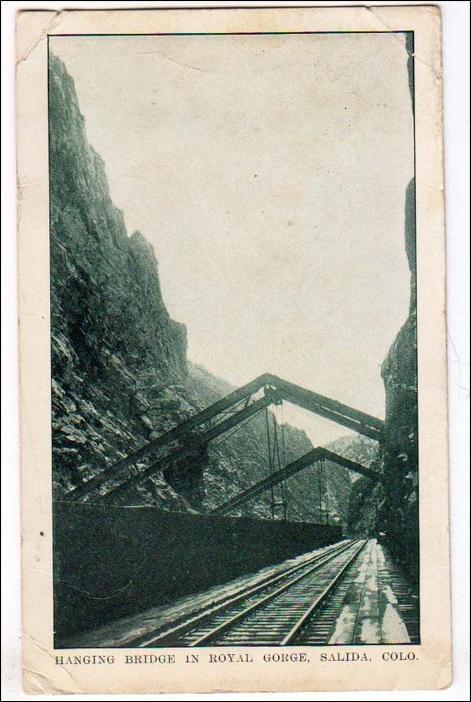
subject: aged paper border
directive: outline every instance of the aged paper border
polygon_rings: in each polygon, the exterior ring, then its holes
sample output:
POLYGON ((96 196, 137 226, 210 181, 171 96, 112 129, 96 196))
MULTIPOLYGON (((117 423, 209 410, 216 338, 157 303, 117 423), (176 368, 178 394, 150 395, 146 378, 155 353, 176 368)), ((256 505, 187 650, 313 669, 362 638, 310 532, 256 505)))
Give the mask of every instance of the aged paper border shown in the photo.
POLYGON ((17 89, 20 348, 22 487, 24 685, 27 692, 112 692, 283 691, 442 688, 451 682, 448 521, 444 224, 442 122, 441 33, 439 10, 435 7, 305 8, 180 10, 20 12, 17 27, 17 89), (391 663, 382 660, 382 653, 396 649, 392 646, 362 646, 372 662, 349 664, 320 663, 320 654, 330 649, 299 647, 310 653, 310 663, 262 663, 264 648, 249 649, 258 663, 242 665, 200 663, 188 670, 183 649, 168 649, 176 655, 177 663, 163 666, 131 666, 121 663, 127 650, 109 651, 116 657, 113 665, 56 666, 52 637, 52 558, 49 324, 49 256, 47 106, 47 37, 51 34, 241 32, 300 32, 305 31, 414 31, 415 45, 416 155, 418 306, 420 496, 421 646, 413 647, 417 660, 391 663))

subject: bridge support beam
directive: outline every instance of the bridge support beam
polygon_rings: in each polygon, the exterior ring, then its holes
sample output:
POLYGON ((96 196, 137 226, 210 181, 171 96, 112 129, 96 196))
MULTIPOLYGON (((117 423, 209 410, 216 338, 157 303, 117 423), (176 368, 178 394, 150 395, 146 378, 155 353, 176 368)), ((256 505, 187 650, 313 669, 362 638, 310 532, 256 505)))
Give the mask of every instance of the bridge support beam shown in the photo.
POLYGON ((269 405, 274 401, 274 396, 273 392, 269 392, 258 400, 248 405, 242 410, 232 415, 225 420, 211 427, 208 431, 192 435, 186 446, 176 449, 164 457, 156 461, 123 483, 112 488, 102 497, 101 501, 104 502, 112 501, 121 494, 125 493, 130 489, 138 484, 144 479, 152 476, 170 466, 177 461, 190 457, 195 450, 204 445, 221 434, 254 415, 269 405))
POLYGON ((337 464, 371 479, 377 481, 383 481, 382 475, 358 463, 352 461, 323 448, 315 448, 296 460, 253 485, 213 510, 210 514, 226 514, 232 510, 237 508, 279 483, 321 460, 326 460, 337 464))
POLYGON ((194 448, 192 431, 202 424, 209 421, 226 410, 236 406, 241 400, 248 399, 264 387, 265 396, 245 406, 243 410, 236 412, 228 419, 218 423, 206 431, 196 435, 199 445, 210 440, 229 428, 239 423, 262 407, 285 400, 373 439, 382 442, 384 434, 384 422, 365 413, 270 374, 264 374, 234 391, 155 439, 88 481, 70 491, 65 500, 80 500, 98 490, 101 485, 109 480, 123 479, 123 484, 114 487, 106 492, 106 496, 125 491, 143 479, 166 467, 175 461, 185 457, 186 453, 194 448), (169 452, 167 456, 159 459, 142 471, 129 478, 126 473, 127 469, 138 462, 148 458, 162 448, 179 439, 185 441, 187 445, 169 452))

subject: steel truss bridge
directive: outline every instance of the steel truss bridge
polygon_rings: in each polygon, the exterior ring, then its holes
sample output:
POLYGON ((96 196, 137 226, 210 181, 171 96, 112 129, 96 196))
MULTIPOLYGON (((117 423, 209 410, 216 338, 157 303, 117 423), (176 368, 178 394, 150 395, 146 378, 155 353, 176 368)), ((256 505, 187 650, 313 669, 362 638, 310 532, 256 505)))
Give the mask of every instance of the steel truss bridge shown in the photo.
MULTIPOLYGON (((277 484, 283 486, 286 480, 297 473, 314 464, 326 461, 345 468, 375 481, 384 481, 381 473, 320 447, 315 448, 286 465, 281 461, 274 419, 274 436, 270 436, 267 408, 271 405, 279 405, 286 401, 341 425, 362 435, 381 443, 384 435, 384 421, 271 374, 263 374, 192 416, 130 454, 110 467, 68 492, 65 499, 73 501, 97 501, 101 503, 112 503, 145 480, 162 472, 183 460, 203 454, 210 442, 264 410, 267 416, 270 472, 268 476, 213 510, 215 514, 224 514, 239 507, 268 489, 272 491, 277 484)), ((272 517, 274 508, 277 503, 272 502, 272 517)))

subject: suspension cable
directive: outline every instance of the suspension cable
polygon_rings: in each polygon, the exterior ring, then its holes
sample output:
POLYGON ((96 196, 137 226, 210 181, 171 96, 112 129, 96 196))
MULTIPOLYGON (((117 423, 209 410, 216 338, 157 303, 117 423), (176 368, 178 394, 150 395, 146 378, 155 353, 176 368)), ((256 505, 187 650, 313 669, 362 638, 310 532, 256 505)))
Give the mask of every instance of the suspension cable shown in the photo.
POLYGON ((282 469, 280 455, 278 438, 277 421, 275 414, 273 414, 274 437, 273 442, 273 459, 275 462, 275 455, 277 460, 278 469, 282 469))
POLYGON ((324 479, 325 493, 325 507, 326 523, 329 524, 329 503, 328 482, 328 474, 327 467, 325 463, 325 460, 323 460, 324 479))
MULTIPOLYGON (((269 470, 269 474, 271 477, 273 470, 272 461, 271 444, 271 440, 269 422, 269 416, 268 409, 269 408, 265 407, 265 418, 266 422, 267 442, 268 456, 269 470)), ((272 519, 274 519, 274 488, 272 484, 270 488, 271 503, 270 501, 272 519)))
MULTIPOLYGON (((281 471, 285 468, 285 464, 282 455, 280 455, 280 445, 278 429, 278 422, 275 409, 273 416, 273 463, 277 462, 278 470, 281 471)), ((273 493, 273 501, 272 512, 275 513, 275 507, 281 506, 283 510, 283 519, 286 520, 286 486, 283 478, 282 480, 278 485, 280 496, 280 500, 276 501, 275 496, 276 492, 274 488, 273 493)))
POLYGON ((318 496, 319 521, 322 525, 323 521, 323 508, 322 504, 323 500, 323 459, 320 459, 317 464, 318 491, 319 495, 318 496))
POLYGON ((286 468, 286 455, 285 434, 284 411, 284 404, 282 400, 281 403, 281 427, 282 449, 282 455, 283 467, 286 468))
POLYGON ((283 475, 283 480, 281 484, 282 496, 283 501, 284 505, 284 518, 286 521, 287 515, 287 498, 286 475, 286 467, 287 463, 286 458, 285 432, 284 411, 284 404, 281 400, 281 429, 282 451, 283 475))
POLYGON ((213 441, 214 444, 218 446, 224 442, 235 434, 248 424, 253 418, 253 416, 251 416, 246 419, 237 426, 233 431, 228 434, 222 436, 222 438, 213 441))

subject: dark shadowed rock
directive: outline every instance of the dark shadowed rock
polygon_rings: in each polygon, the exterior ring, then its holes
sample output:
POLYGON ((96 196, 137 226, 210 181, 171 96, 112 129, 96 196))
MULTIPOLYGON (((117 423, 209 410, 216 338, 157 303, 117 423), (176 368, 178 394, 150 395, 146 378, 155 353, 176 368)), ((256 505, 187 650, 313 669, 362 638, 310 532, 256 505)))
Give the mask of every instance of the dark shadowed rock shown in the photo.
POLYGON ((417 328, 416 295, 415 232, 415 206, 414 183, 412 180, 406 191, 405 220, 405 240, 411 274, 411 306, 408 318, 395 339, 381 369, 386 391, 386 429, 384 453, 386 502, 382 517, 382 526, 387 534, 391 549, 407 570, 414 581, 418 579, 418 418, 417 395, 417 328))

